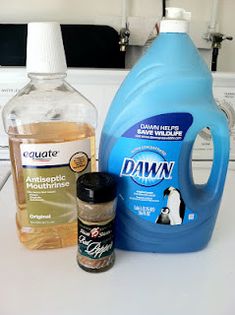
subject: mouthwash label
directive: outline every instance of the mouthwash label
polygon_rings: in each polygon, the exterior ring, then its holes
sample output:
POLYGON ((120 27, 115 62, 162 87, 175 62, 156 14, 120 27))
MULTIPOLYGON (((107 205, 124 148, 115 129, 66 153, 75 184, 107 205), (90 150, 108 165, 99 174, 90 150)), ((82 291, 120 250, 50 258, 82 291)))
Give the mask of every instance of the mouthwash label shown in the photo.
POLYGON ((180 154, 182 145, 188 130, 193 122, 193 118, 191 114, 187 113, 169 113, 151 117, 139 122, 124 132, 122 136, 117 142, 110 155, 108 168, 110 172, 116 174, 120 177, 119 192, 119 203, 121 208, 131 212, 145 220, 158 224, 173 225, 185 224, 196 220, 197 215, 190 210, 185 203, 183 197, 183 193, 179 185, 179 175, 180 154))
POLYGON ((30 225, 44 226, 47 225, 55 225, 73 222, 77 220, 76 189, 76 181, 79 176, 86 172, 90 171, 90 160, 91 156, 89 139, 59 143, 31 144, 20 144, 21 159, 23 170, 23 174, 25 197, 26 209, 28 216, 28 221, 30 225))

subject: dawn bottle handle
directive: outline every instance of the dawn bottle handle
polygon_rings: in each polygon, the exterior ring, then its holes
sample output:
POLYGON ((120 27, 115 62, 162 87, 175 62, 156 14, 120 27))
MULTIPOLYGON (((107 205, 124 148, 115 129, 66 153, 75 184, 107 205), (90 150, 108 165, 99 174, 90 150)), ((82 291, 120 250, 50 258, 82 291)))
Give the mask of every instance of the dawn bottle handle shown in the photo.
POLYGON ((184 200, 188 208, 194 209, 199 211, 207 208, 208 212, 204 212, 204 215, 207 216, 210 209, 213 210, 213 205, 220 200, 223 189, 226 176, 229 158, 229 145, 230 141, 228 123, 225 116, 219 113, 213 117, 210 117, 211 121, 203 124, 199 129, 192 128, 192 132, 189 132, 186 138, 194 139, 194 141, 188 146, 186 140, 182 147, 179 166, 179 180, 181 188, 183 192, 184 200), (214 150, 214 157, 210 175, 206 184, 195 184, 193 179, 192 164, 192 148, 197 136, 202 129, 207 127, 210 129, 212 137, 214 150))
POLYGON ((216 199, 216 197, 220 199, 221 191, 223 189, 224 183, 226 176, 229 158, 230 140, 229 130, 228 125, 226 118, 222 116, 222 121, 218 120, 217 124, 214 122, 207 124, 210 129, 212 137, 214 149, 214 153, 213 162, 210 175, 208 181, 203 190, 203 191, 209 198, 216 199))

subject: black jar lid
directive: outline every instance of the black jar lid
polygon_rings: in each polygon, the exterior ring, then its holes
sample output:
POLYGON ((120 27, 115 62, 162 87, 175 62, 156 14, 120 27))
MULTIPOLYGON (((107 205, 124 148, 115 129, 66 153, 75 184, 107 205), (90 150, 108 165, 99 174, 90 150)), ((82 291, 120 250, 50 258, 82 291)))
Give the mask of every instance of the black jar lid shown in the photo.
POLYGON ((113 175, 103 172, 89 172, 91 173, 86 173, 78 178, 77 185, 77 196, 80 200, 91 203, 100 203, 112 201, 116 197, 116 193, 117 187, 115 179, 113 175))

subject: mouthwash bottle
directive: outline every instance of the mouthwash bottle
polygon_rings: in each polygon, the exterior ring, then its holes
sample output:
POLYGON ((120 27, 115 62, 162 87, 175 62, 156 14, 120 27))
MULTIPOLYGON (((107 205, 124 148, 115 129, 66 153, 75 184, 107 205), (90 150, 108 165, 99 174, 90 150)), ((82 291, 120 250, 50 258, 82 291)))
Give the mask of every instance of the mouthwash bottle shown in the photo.
POLYGON ((106 171, 116 175, 118 182, 118 196, 116 226, 116 246, 121 249, 151 252, 186 252, 200 250, 206 246, 211 237, 221 200, 226 175, 229 156, 229 132, 225 115, 218 109, 212 94, 212 76, 187 33, 190 14, 179 8, 168 8, 166 16, 162 21, 160 27, 160 34, 146 53, 131 71, 115 96, 105 121, 102 133, 99 158, 101 171, 106 171), (214 145, 214 157, 213 164, 208 182, 203 185, 195 184, 192 172, 192 150, 194 142, 197 136, 205 128, 210 128, 214 145))
POLYGON ((79 176, 86 172, 95 170, 95 141, 96 111, 95 107, 65 81, 66 73, 66 63, 60 27, 58 23, 29 23, 28 28, 27 55, 27 71, 30 82, 4 107, 3 116, 5 129, 9 137, 10 154, 17 206, 16 222, 20 241, 27 247, 31 249, 46 249, 63 247, 76 244, 77 240, 77 222, 76 181, 79 176))

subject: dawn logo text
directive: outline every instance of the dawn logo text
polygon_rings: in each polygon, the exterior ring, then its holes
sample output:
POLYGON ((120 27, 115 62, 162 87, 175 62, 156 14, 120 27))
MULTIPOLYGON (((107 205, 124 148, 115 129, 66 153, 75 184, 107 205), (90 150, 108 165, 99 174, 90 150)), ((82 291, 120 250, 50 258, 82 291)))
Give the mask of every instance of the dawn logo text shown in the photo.
POLYGON ((155 152, 149 151, 141 151, 135 155, 131 158, 124 158, 122 166, 120 176, 130 177, 137 183, 144 186, 151 186, 159 184, 163 180, 167 180, 172 179, 172 172, 174 167, 175 161, 166 161, 162 156, 155 152))

